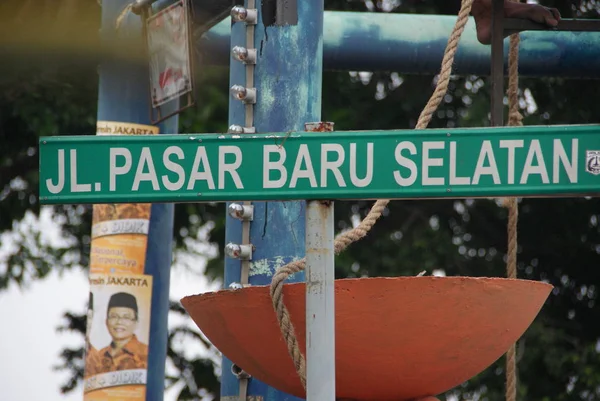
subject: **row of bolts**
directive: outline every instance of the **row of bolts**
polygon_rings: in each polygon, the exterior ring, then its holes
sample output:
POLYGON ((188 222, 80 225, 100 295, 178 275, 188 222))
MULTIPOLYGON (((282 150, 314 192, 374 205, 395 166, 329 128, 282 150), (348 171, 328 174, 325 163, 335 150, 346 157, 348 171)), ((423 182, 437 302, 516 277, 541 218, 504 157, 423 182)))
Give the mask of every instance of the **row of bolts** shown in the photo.
MULTIPOLYGON (((244 22, 251 25, 257 24, 258 14, 256 9, 247 9, 241 6, 234 6, 231 11, 231 17, 234 22, 244 22)), ((249 88, 236 84, 229 89, 234 98, 241 101, 246 104, 256 104, 256 88, 249 88)), ((256 49, 248 49, 242 46, 235 46, 232 50, 232 55, 236 60, 245 64, 256 64, 257 56, 256 49)), ((228 132, 232 134, 240 134, 255 133, 254 127, 244 127, 240 125, 230 125, 228 132)))
MULTIPOLYGON (((228 243, 225 247, 225 252, 228 257, 244 260, 248 260, 252 258, 253 245, 249 244, 242 244, 228 243)), ((234 22, 243 22, 247 24, 256 24, 258 19, 258 14, 256 9, 250 9, 240 6, 234 6, 231 10, 231 17, 234 22)), ((244 205, 237 203, 230 203, 228 207, 228 214, 233 218, 243 221, 252 221, 254 209, 253 205, 244 205)), ((256 104, 256 88, 249 88, 236 84, 230 87, 231 95, 236 99, 241 101, 246 104, 256 104)), ((248 49, 242 46, 234 46, 232 50, 232 55, 234 59, 245 64, 256 64, 257 56, 256 49, 248 49)), ((246 127, 239 125, 231 125, 227 132, 231 134, 246 134, 255 132, 255 127, 246 127)), ((232 289, 242 289, 242 284, 234 282, 228 286, 232 289)))

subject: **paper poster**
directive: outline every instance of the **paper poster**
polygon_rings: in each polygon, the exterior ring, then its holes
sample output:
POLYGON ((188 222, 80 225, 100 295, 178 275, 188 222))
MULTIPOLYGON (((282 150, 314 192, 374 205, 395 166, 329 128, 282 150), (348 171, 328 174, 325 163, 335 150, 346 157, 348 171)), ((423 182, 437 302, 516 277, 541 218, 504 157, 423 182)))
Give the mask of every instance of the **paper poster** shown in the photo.
POLYGON ((192 91, 192 69, 190 53, 189 11, 186 0, 180 0, 148 18, 147 23, 147 35, 150 63, 150 78, 152 106, 157 107, 188 92, 192 91))
MULTIPOLYGON (((152 291, 152 276, 144 274, 151 209, 151 204, 127 203, 123 204, 99 204, 93 206, 90 260, 90 298, 87 323, 84 377, 84 401, 145 401, 152 291)), ((110 121, 97 121, 97 135, 158 135, 158 128, 154 126, 110 121)))
POLYGON ((98 121, 96 135, 144 135, 159 134, 159 127, 151 125, 138 124, 132 123, 126 123, 110 121, 98 121))
POLYGON ((88 327, 86 339, 85 371, 84 376, 84 400, 89 401, 144 401, 147 372, 152 286, 152 276, 136 274, 90 274, 90 307, 88 313, 88 327))
POLYGON ((92 238, 90 256, 90 273, 121 274, 142 274, 144 270, 151 204, 103 204, 93 206, 92 238))

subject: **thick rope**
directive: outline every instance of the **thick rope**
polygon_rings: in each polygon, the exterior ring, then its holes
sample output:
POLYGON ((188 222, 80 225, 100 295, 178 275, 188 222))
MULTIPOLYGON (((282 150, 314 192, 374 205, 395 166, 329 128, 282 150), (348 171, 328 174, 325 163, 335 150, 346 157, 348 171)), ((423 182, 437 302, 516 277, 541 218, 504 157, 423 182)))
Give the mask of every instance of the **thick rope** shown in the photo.
MULTIPOLYGON (((517 278, 516 270, 517 258, 517 231, 518 207, 516 198, 507 198, 505 204, 509 211, 508 220, 508 244, 507 267, 507 277, 512 279, 517 278)), ((512 343, 506 354, 506 370, 505 401, 516 401, 517 389, 516 356, 516 343, 512 343)))
POLYGON ((509 126, 521 126, 523 118, 519 110, 518 91, 518 82, 519 78, 518 69, 519 48, 520 38, 518 33, 510 35, 509 59, 509 63, 508 67, 509 71, 508 97, 509 117, 509 126))
POLYGON ((127 15, 132 9, 133 3, 131 3, 126 5, 126 6, 117 17, 116 19, 115 26, 116 30, 119 30, 123 21, 127 15))
MULTIPOLYGON (((283 291, 284 282, 290 275, 305 270, 305 258, 286 265, 277 270, 272 279, 270 290, 273 305, 281 331, 301 382, 304 388, 306 387, 306 366, 305 359, 299 347, 292 322, 288 311, 284 304, 283 291)), ((460 38, 468 21, 472 5, 474 0, 462 0, 461 8, 456 22, 447 44, 443 58, 440 72, 435 90, 421 114, 416 125, 415 129, 426 129, 433 115, 442 101, 447 90, 451 76, 452 65, 458 46, 460 38)), ((334 250, 337 255, 351 244, 365 237, 383 213, 390 200, 382 199, 375 202, 367 215, 358 226, 349 231, 339 234, 334 241, 334 250)))
MULTIPOLYGON (((520 37, 518 33, 510 35, 509 60, 509 79, 508 88, 509 126, 521 126, 523 117, 519 111, 518 90, 518 57, 520 37)), ((505 207, 507 207, 509 212, 507 229, 508 233, 507 258, 507 277, 513 279, 517 278, 517 234, 518 212, 518 203, 516 198, 506 198, 504 202, 505 207)), ((516 343, 511 345, 506 354, 506 373, 505 396, 505 401, 516 401, 517 395, 516 349, 516 343)), ((512 0, 517 2, 520 0, 512 0)))

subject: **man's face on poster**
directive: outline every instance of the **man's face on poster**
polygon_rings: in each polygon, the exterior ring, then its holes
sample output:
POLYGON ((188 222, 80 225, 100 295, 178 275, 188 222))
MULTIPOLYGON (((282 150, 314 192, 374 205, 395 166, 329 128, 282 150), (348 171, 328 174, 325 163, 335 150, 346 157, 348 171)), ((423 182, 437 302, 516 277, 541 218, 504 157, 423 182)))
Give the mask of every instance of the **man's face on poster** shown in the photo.
POLYGON ((132 308, 124 307, 113 307, 108 310, 107 321, 107 326, 110 336, 116 341, 128 339, 133 335, 137 325, 137 318, 135 312, 132 308))

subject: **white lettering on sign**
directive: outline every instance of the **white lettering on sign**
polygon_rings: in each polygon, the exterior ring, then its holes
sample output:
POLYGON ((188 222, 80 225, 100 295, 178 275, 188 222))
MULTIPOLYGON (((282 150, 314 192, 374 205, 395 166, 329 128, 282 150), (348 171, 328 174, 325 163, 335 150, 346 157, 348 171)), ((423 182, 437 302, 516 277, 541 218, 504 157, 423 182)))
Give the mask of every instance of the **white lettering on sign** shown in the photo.
MULTIPOLYGON (((421 186, 441 186, 446 185, 446 175, 449 185, 478 185, 483 177, 490 177, 495 185, 508 184, 515 184, 515 177, 518 171, 520 175, 518 183, 526 186, 532 177, 538 177, 543 184, 550 184, 550 174, 552 174, 552 183, 560 183, 560 172, 564 169, 570 183, 577 183, 578 175, 578 139, 574 137, 571 141, 571 152, 569 156, 561 139, 553 139, 553 146, 552 155, 544 154, 539 139, 534 139, 526 146, 524 140, 499 140, 496 144, 489 140, 483 140, 480 145, 476 163, 470 175, 466 176, 459 176, 457 172, 458 158, 458 144, 454 141, 449 141, 449 149, 446 150, 444 141, 425 141, 420 144, 420 149, 411 141, 400 141, 396 147, 394 155, 396 163, 405 169, 393 171, 393 176, 397 184, 403 187, 413 186, 419 178, 421 186), (500 172, 497 158, 501 151, 506 153, 506 175, 503 182, 504 167, 500 172), (520 166, 516 165, 516 156, 518 151, 525 152, 525 159, 520 166), (421 153, 421 164, 420 169, 413 157, 421 153), (550 172, 546 162, 552 159, 552 172, 550 172), (434 174, 434 170, 441 173, 434 174), (434 151, 439 152, 435 156, 434 151), (439 169, 445 167, 444 171, 439 169)), ((465 161, 463 156, 461 163, 465 161)))
POLYGON ((444 141, 437 141, 433 142, 423 142, 423 148, 422 169, 423 173, 422 184, 425 185, 445 185, 445 181, 443 177, 434 177, 430 176, 430 168, 435 166, 442 167, 444 163, 444 158, 434 158, 430 156, 430 150, 439 149, 444 149, 445 145, 444 141))
POLYGON ((527 156, 521 177, 520 184, 526 184, 528 180, 530 174, 535 174, 540 175, 541 180, 545 184, 549 183, 549 179, 541 149, 540 145, 539 140, 532 140, 527 156), (533 162, 534 157, 537 161, 534 166, 533 162))
POLYGON ((554 139, 553 169, 553 183, 559 183, 560 165, 561 163, 571 183, 576 183, 578 178, 578 172, 577 168, 578 162, 577 158, 578 152, 578 139, 572 139, 571 161, 570 163, 565 149, 560 139, 554 139))
POLYGON ((242 161, 242 154, 241 149, 237 146, 219 146, 219 176, 218 180, 219 184, 219 189, 225 189, 225 172, 229 173, 230 177, 232 178, 237 189, 242 189, 244 188, 239 175, 237 171, 241 165, 242 161), (230 164, 226 163, 225 158, 227 154, 231 154, 235 156, 235 161, 230 164))
POLYGON ((500 184, 500 179, 498 169, 496 164, 495 157, 492 146, 491 145, 491 141, 485 140, 482 144, 479 155, 472 182, 473 185, 477 185, 481 176, 484 175, 491 175, 495 185, 500 184))
MULTIPOLYGON (((171 145, 159 150, 150 146, 131 148, 115 146, 105 150, 108 154, 108 170, 99 174, 91 167, 81 162, 89 157, 78 149, 56 149, 56 170, 50 169, 51 177, 46 176, 44 182, 49 194, 101 192, 101 188, 113 192, 168 191, 239 190, 252 190, 311 189, 331 189, 332 194, 336 188, 365 188, 366 194, 377 174, 377 186, 388 185, 391 179, 400 187, 420 186, 427 187, 493 185, 514 185, 578 183, 579 153, 579 139, 504 139, 500 138, 466 142, 451 140, 399 140, 393 151, 388 141, 376 150, 376 142, 330 142, 284 146, 268 144, 262 146, 262 165, 244 164, 244 147, 229 145, 181 146, 171 145), (109 182, 92 182, 99 175, 109 182)), ((247 154, 248 161, 252 161, 254 154, 247 154)))
POLYGON ((263 188, 280 188, 284 186, 287 180, 287 171, 284 166, 284 163, 286 159, 286 153, 285 148, 275 145, 265 145, 263 148, 263 188), (279 172, 279 178, 275 180, 270 180, 270 171, 275 170, 279 172), (271 160, 271 153, 277 153, 280 157, 274 161, 271 160))
MULTIPOLYGON (((159 191, 163 188, 170 191, 181 190, 185 184, 186 178, 186 172, 180 162, 186 158, 183 149, 178 146, 169 146, 162 153, 161 157, 162 163, 159 167, 175 174, 176 180, 172 181, 171 177, 166 173, 159 177, 157 166, 150 147, 143 147, 139 153, 139 157, 135 157, 128 148, 110 148, 109 191, 116 191, 118 177, 123 176, 131 172, 134 160, 136 162, 136 168, 131 186, 132 191, 139 191, 142 183, 150 183, 152 190, 159 191)), ((219 146, 218 171, 218 189, 224 189, 226 173, 231 177, 236 188, 243 189, 243 185, 238 171, 242 163, 242 153, 240 148, 236 146, 219 146), (228 161, 228 155, 233 155, 233 162, 228 161)), ((194 190, 197 182, 201 181, 205 182, 209 189, 216 189, 213 172, 206 148, 200 145, 196 150, 192 168, 187 179, 187 190, 194 190)))
POLYGON ((132 191, 138 191, 140 183, 144 181, 152 183, 153 190, 157 191, 160 189, 158 179, 149 147, 143 147, 140 156, 132 187, 132 191), (145 172, 146 168, 149 171, 145 172))
POLYGON ((321 187, 327 187, 327 181, 328 171, 332 172, 339 187, 347 187, 339 168, 342 166, 345 158, 345 153, 342 145, 338 144, 322 144, 321 161, 321 187), (328 155, 330 152, 334 152, 338 155, 335 161, 328 160, 328 155))
MULTIPOLYGON (((237 146, 220 146, 218 152, 217 179, 218 189, 225 189, 225 173, 227 172, 232 179, 237 189, 244 189, 238 170, 242 163, 242 154, 241 149, 237 146), (226 157, 229 154, 234 156, 234 163, 226 163, 226 157)), ((205 146, 198 146, 193 165, 192 170, 187 187, 188 190, 193 190, 197 181, 205 181, 209 189, 215 189, 215 183, 209 158, 205 146)))
POLYGON ((297 184, 298 179, 304 178, 309 180, 310 186, 312 188, 317 188, 317 183, 310 154, 308 150, 308 146, 305 144, 301 144, 299 149, 294 167, 292 173, 291 180, 289 186, 291 188, 295 188, 297 184), (302 169, 302 165, 306 165, 306 169, 302 169))
POLYGON ((50 178, 46 179, 46 185, 50 193, 54 194, 58 194, 63 190, 65 182, 65 153, 64 149, 58 149, 58 175, 57 184, 53 184, 52 179, 50 178))
POLYGON ((412 142, 406 141, 402 141, 396 146, 395 153, 395 159, 398 164, 409 169, 410 173, 409 177, 405 177, 401 175, 400 171, 397 170, 393 172, 395 180, 400 186, 409 186, 413 185, 416 181, 417 177, 417 166, 415 162, 407 157, 403 156, 402 151, 404 150, 408 150, 410 155, 416 155, 417 151, 416 146, 412 142))
POLYGON ((204 146, 198 146, 192 169, 192 173, 189 179, 187 189, 193 191, 196 181, 205 181, 209 189, 215 189, 215 186, 206 150, 204 146), (202 164, 203 171, 198 170, 202 164))
POLYGON ((311 155, 308 145, 301 143, 290 175, 285 164, 287 156, 285 148, 277 145, 263 145, 263 189, 270 189, 283 188, 287 184, 289 188, 295 188, 301 182, 307 182, 310 188, 324 188, 332 185, 329 178, 332 174, 338 187, 348 187, 347 178, 349 174, 351 184, 359 188, 365 187, 372 183, 374 166, 374 148, 373 143, 367 143, 366 156, 359 159, 366 161, 364 176, 359 177, 357 160, 359 160, 356 142, 350 144, 349 165, 349 170, 342 170, 346 160, 347 149, 341 144, 322 143, 319 148, 319 155, 311 155), (319 166, 319 171, 315 171, 313 158, 320 161, 319 166), (290 179, 288 184, 288 174, 290 179), (333 153, 334 157, 330 157, 333 153))
POLYGON ((91 192, 91 184, 82 184, 78 183, 77 166, 77 153, 76 149, 70 149, 70 164, 71 192, 91 192))
POLYGON ((109 153, 110 157, 109 166, 109 191, 116 191, 116 179, 117 175, 123 175, 129 172, 131 168, 132 164, 132 156, 130 151, 126 148, 111 148, 109 153), (125 159, 124 164, 120 166, 117 165, 117 157, 119 156, 125 159))
POLYGON ((525 145, 523 140, 500 140, 500 148, 504 148, 508 149, 507 178, 507 184, 514 184, 515 180, 515 148, 521 148, 525 145))
POLYGON ((176 191, 180 190, 183 186, 185 182, 185 172, 182 166, 171 160, 170 157, 172 155, 176 155, 180 161, 184 159, 184 152, 180 147, 176 146, 169 146, 163 154, 163 164, 167 170, 177 174, 178 178, 175 182, 170 181, 167 175, 163 175, 161 178, 163 184, 165 188, 171 191, 176 191))
POLYGON ((457 176, 456 167, 457 161, 456 148, 457 150, 456 141, 452 141, 450 144, 450 172, 449 185, 471 185, 471 177, 461 177, 457 176))
POLYGON ((356 143, 350 143, 350 173, 351 181, 353 185, 360 188, 368 186, 372 182, 373 176, 373 162, 374 156, 373 143, 368 143, 367 146, 366 169, 364 178, 359 178, 357 174, 357 156, 356 143))

